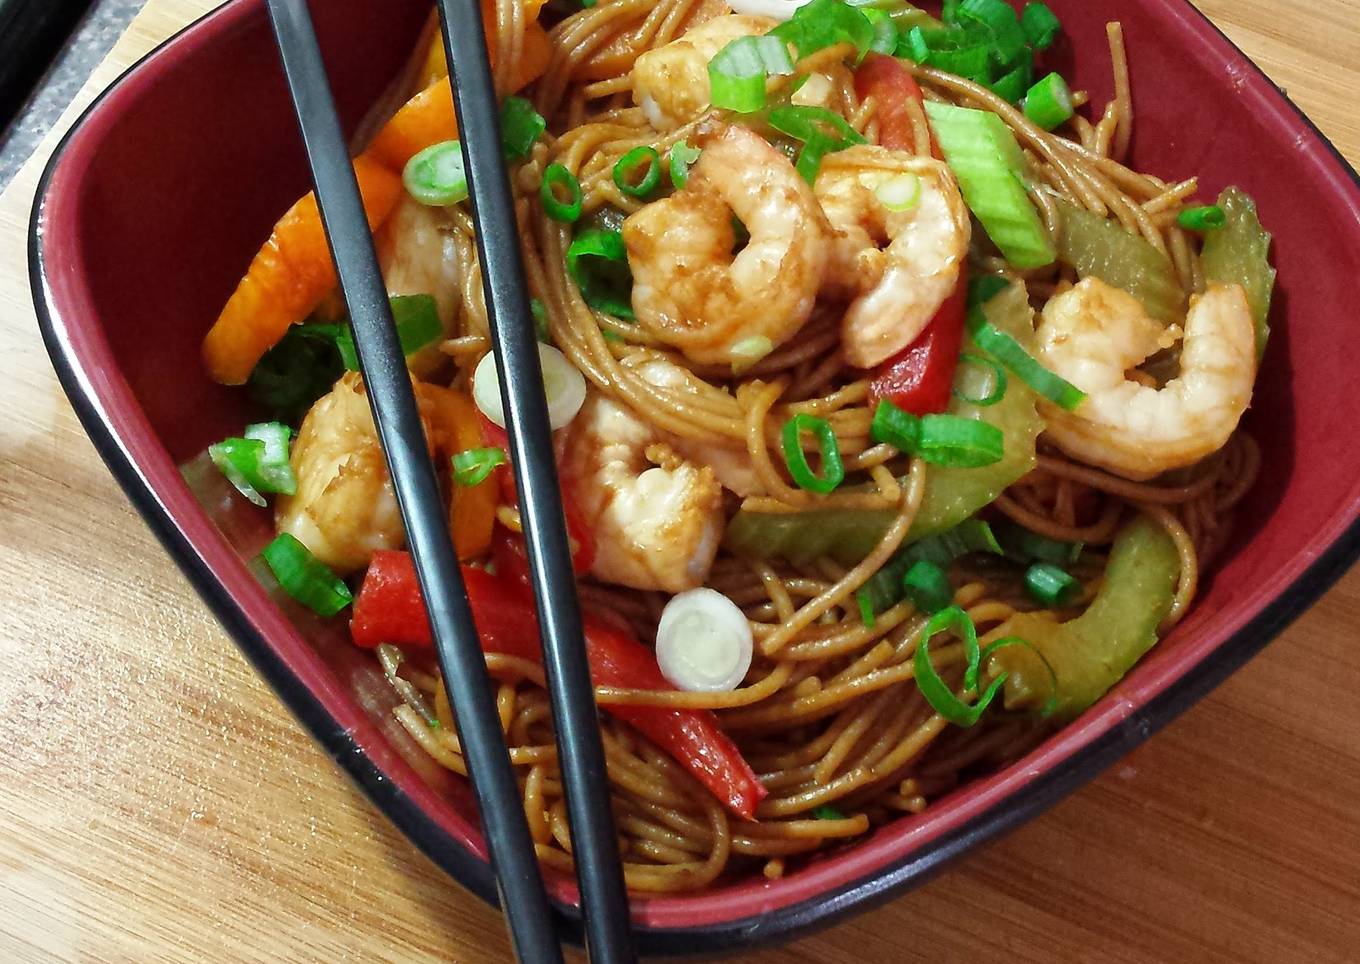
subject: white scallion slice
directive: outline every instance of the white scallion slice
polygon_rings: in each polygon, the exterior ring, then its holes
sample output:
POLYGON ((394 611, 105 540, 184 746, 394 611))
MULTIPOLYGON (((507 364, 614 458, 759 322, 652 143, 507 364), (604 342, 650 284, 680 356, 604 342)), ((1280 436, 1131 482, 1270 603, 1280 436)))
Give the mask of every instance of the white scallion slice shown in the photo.
MULTIPOLYGON (((549 345, 539 344, 538 348, 549 412, 550 425, 553 430, 566 426, 576 415, 584 403, 587 391, 585 378, 560 351, 549 345)), ((478 364, 473 376, 473 395, 479 410, 498 427, 506 428, 506 420, 502 402, 499 375, 493 354, 488 352, 478 364)))
POLYGON ((889 178, 878 185, 875 192, 878 199, 890 212, 901 212, 912 210, 919 202, 921 190, 920 178, 914 174, 906 173, 889 178))
POLYGON ((740 375, 770 354, 773 349, 773 342, 767 336, 752 336, 734 343, 730 349, 733 373, 740 375))
POLYGON ((810 0, 732 0, 729 4, 734 13, 750 16, 767 17, 782 22, 790 19, 798 8, 806 4, 810 0))
POLYGON ((659 667, 666 678, 679 689, 687 691, 717 692, 734 690, 742 683, 750 666, 753 652, 753 636, 749 623, 741 609, 725 596, 711 589, 699 588, 682 593, 672 598, 663 611, 657 631, 656 652, 659 667))

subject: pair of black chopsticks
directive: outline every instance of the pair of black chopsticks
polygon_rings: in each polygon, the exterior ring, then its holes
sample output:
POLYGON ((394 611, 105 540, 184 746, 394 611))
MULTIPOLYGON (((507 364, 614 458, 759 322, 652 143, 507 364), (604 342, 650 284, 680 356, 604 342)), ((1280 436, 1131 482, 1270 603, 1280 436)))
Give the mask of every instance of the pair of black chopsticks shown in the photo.
MULTIPOLYGON (((351 318, 361 369, 402 514, 464 754, 467 760, 516 956, 528 962, 562 961, 561 949, 486 673, 481 649, 449 533, 406 366, 306 0, 266 0, 309 159, 323 221, 351 318)), ((635 959, 602 747, 551 441, 549 419, 507 171, 502 154, 498 110, 478 0, 438 0, 475 223, 485 291, 536 602, 583 913, 587 949, 593 962, 621 962, 635 959)))

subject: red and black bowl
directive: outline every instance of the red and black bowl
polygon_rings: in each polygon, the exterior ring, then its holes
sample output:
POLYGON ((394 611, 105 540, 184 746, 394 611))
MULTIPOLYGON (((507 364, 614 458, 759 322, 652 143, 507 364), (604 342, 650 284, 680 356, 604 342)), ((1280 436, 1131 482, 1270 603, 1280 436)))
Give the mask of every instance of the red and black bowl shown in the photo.
MULTIPOLYGON (((56 369, 86 430, 138 509, 237 643, 292 711, 398 827, 464 886, 493 902, 494 888, 469 789, 429 761, 391 718, 394 698, 370 656, 347 643, 344 632, 277 600, 252 573, 251 561, 269 536, 269 515, 240 505, 230 510, 190 486, 180 468, 214 440, 235 433, 249 416, 243 394, 210 383, 199 364, 199 342, 277 215, 308 188, 308 172, 262 0, 235 0, 204 18, 146 57, 98 100, 63 141, 45 172, 33 216, 30 270, 41 328, 56 369)), ((902 893, 959 856, 1040 812, 1140 743, 1240 666, 1313 601, 1360 555, 1360 449, 1337 443, 1353 435, 1347 399, 1360 394, 1360 373, 1348 351, 1339 350, 1360 270, 1360 183, 1341 157, 1275 86, 1185 0, 1050 0, 1068 30, 1069 75, 1100 104, 1111 94, 1104 34, 1106 20, 1124 21, 1139 119, 1134 162, 1169 179, 1199 173, 1205 198, 1233 182, 1258 199, 1263 222, 1275 233, 1280 286, 1271 340, 1248 425, 1264 449, 1265 471, 1240 515, 1241 526, 1189 617, 1101 702, 1022 759, 773 882, 757 877, 727 881, 700 895, 638 898, 633 905, 640 945, 651 953, 711 952, 794 937, 902 893)), ((328 0, 313 11, 344 121, 353 126, 403 66, 426 20, 429 0, 328 0)), ((579 929, 574 884, 557 874, 548 882, 565 929, 579 929)))

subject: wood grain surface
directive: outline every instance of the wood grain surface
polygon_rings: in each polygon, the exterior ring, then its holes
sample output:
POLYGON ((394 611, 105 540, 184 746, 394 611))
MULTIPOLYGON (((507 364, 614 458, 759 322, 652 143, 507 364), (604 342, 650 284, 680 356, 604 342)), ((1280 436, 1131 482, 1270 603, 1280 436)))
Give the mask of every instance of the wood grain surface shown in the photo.
MULTIPOLYGON (((33 163, 0 200, 0 776, 0 961, 500 961, 509 955, 499 916, 450 882, 392 829, 288 715, 208 614, 115 486, 63 398, 35 329, 25 270, 25 234, 38 168, 33 163)), ((749 956, 753 961, 1339 961, 1360 959, 1360 576, 1357 570, 1240 673, 1170 728, 1057 808, 905 898, 792 946, 749 956)), ((1360 163, 1360 4, 1355 0, 1204 0, 1202 6, 1313 118, 1353 163, 1360 163)), ((87 88, 77 108, 145 50, 214 4, 209 0, 153 0, 87 88)))

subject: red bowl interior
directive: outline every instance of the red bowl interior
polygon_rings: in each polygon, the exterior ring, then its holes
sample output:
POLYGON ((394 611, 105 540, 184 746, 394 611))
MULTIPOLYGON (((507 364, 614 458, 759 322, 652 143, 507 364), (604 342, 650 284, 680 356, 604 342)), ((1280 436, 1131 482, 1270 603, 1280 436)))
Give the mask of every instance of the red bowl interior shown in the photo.
MULTIPOLYGON (((491 891, 475 814, 465 785, 430 763, 391 719, 392 696, 370 656, 349 646, 342 632, 271 598, 246 565, 269 534, 269 517, 229 498, 196 500, 176 467, 248 420, 243 397, 207 381, 198 362, 198 343, 273 221, 308 185, 307 168, 261 1, 239 0, 205 19, 141 64, 88 114, 50 167, 34 220, 34 282, 49 346, 70 395, 111 466, 213 608, 293 708, 413 839, 484 897, 491 891)), ((1353 173, 1272 84, 1183 0, 1050 0, 1069 32, 1051 61, 1102 105, 1111 92, 1103 24, 1122 19, 1132 64, 1138 121, 1135 163, 1170 180, 1199 173, 1206 199, 1231 182, 1257 197, 1263 221, 1275 234, 1280 283, 1272 339, 1248 424, 1264 449, 1267 470, 1242 511, 1242 527, 1191 616, 1096 707, 1024 759, 778 881, 743 880, 697 896, 635 900, 638 927, 671 937, 670 950, 730 941, 782 936, 917 881, 944 859, 1036 812, 1142 738, 1235 667, 1326 587, 1355 556, 1360 505, 1360 451, 1334 443, 1349 433, 1345 399, 1360 385, 1353 361, 1335 347, 1350 284, 1360 273, 1360 192, 1353 173)), ((429 8, 424 0, 329 0, 314 11, 343 120, 355 124, 406 60, 429 8)), ((549 888, 567 906, 575 902, 574 883, 556 875, 549 888)))

